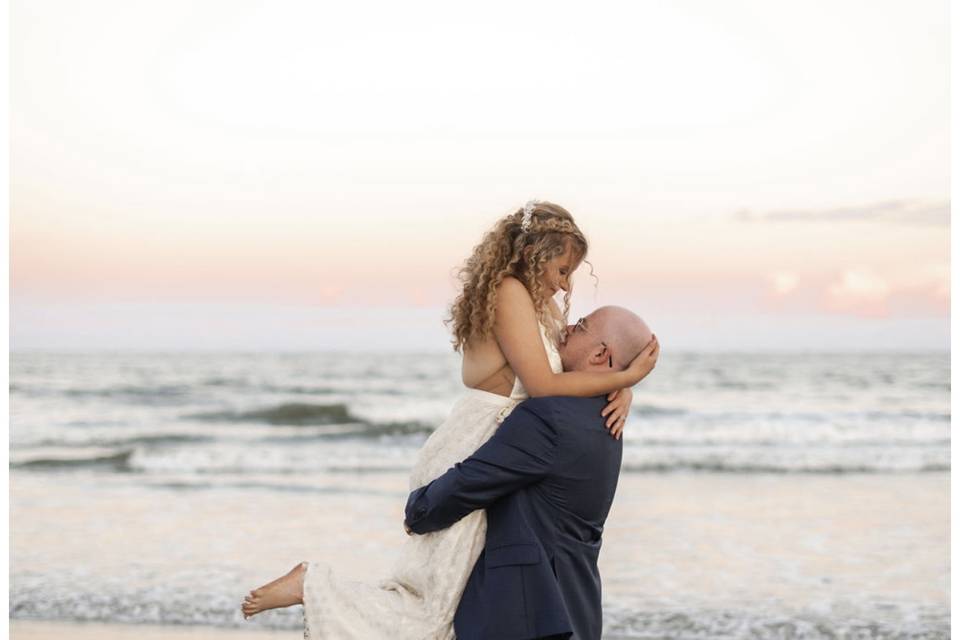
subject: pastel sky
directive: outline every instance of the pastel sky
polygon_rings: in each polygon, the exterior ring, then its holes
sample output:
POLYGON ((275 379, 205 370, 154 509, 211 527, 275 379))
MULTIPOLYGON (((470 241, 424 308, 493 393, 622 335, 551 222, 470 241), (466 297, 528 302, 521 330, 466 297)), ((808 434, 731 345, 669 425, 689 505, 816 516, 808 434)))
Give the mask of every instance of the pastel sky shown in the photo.
POLYGON ((493 222, 535 196, 569 208, 590 240, 598 288, 583 267, 575 279, 574 316, 601 304, 623 304, 643 315, 666 349, 746 350, 950 349, 949 2, 679 0, 634 2, 341 3, 221 1, 13 0, 10 15, 11 349, 450 349, 442 315, 455 293, 453 272, 493 222))

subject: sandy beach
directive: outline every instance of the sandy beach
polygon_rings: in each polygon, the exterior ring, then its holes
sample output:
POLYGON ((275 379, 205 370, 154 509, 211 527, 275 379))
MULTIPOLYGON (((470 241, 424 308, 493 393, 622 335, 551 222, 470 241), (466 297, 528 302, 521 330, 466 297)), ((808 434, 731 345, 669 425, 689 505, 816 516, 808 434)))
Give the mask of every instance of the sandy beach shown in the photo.
MULTIPOLYGON (((670 615, 681 613, 694 625, 717 625, 733 616, 741 627, 733 635, 788 619, 792 625, 829 623, 833 632, 850 632, 859 625, 946 629, 949 613, 949 473, 807 475, 678 473, 674 474, 623 474, 605 533, 600 563, 604 584, 606 636, 612 638, 646 637, 641 630, 663 627, 670 615)), ((231 563, 230 571, 211 580, 207 602, 198 603, 199 593, 172 597, 169 608, 157 610, 162 619, 188 616, 191 606, 222 612, 215 626, 177 625, 165 626, 12 620, 11 629, 15 638, 210 638, 222 635, 271 638, 300 636, 301 607, 266 612, 251 621, 243 621, 238 608, 244 592, 286 571, 295 560, 321 557, 349 577, 379 576, 402 545, 397 487, 404 481, 398 474, 368 474, 362 478, 343 474, 310 480, 330 488, 361 482, 368 493, 347 517, 339 517, 356 499, 350 494, 262 495, 191 492, 177 494, 175 510, 144 504, 140 495, 101 485, 98 491, 111 508, 98 509, 99 521, 42 509, 43 495, 59 494, 59 504, 69 503, 71 491, 90 492, 78 482, 54 489, 25 474, 13 478, 13 518, 23 525, 13 528, 14 569, 33 558, 50 563, 85 565, 96 569, 87 577, 93 585, 103 573, 139 570, 231 563), (124 531, 141 530, 137 547, 123 552, 118 533, 108 561, 85 543, 94 529, 102 539, 112 523, 124 522, 124 531), (56 544, 37 538, 54 523, 39 524, 54 516, 73 533, 56 544), (176 534, 181 539, 172 554, 168 539, 176 534), (203 514, 192 530, 187 515, 203 514), (219 522, 217 533, 202 522, 219 522)), ((46 596, 21 602, 17 618, 38 618, 57 612, 89 613, 70 604, 87 596, 54 587, 46 596)), ((173 584, 177 573, 168 568, 173 584)))
POLYGON ((274 640, 302 638, 302 632, 291 631, 227 629, 204 626, 175 626, 86 622, 38 621, 33 620, 10 620, 10 638, 18 640, 44 640, 56 638, 70 638, 74 640, 197 640, 237 638, 245 640, 274 640))

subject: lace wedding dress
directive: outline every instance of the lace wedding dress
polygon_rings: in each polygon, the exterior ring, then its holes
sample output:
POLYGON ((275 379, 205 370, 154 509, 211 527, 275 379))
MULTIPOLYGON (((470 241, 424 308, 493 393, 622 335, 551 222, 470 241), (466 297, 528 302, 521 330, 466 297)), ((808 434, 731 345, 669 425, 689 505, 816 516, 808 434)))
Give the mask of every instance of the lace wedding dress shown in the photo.
MULTIPOLYGON (((304 578, 303 601, 305 640, 337 639, 376 640, 449 640, 454 638, 453 619, 468 578, 485 544, 486 512, 478 509, 445 530, 409 537, 388 577, 376 584, 344 579, 323 562, 309 561, 304 578)), ((428 438, 419 453, 410 478, 410 490, 423 486, 475 452, 491 435, 517 404, 528 397, 518 377, 509 397, 475 389, 467 389, 454 405, 449 416, 428 438)), ((540 332, 552 370, 558 373, 563 370, 559 353, 541 323, 540 332)))

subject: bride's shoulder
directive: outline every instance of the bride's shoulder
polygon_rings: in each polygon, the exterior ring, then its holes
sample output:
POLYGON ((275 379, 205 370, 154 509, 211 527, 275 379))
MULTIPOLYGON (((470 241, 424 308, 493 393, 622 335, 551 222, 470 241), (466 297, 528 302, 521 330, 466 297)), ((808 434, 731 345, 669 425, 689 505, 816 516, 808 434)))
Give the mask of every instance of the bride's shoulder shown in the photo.
POLYGON ((524 284, 516 277, 512 275, 505 275, 495 289, 500 293, 504 292, 515 293, 524 293, 529 297, 529 292, 524 284))
POLYGON ((533 302, 532 298, 526 287, 520 280, 513 276, 505 276, 501 282, 496 286, 497 298, 497 305, 521 306, 531 306, 533 302))

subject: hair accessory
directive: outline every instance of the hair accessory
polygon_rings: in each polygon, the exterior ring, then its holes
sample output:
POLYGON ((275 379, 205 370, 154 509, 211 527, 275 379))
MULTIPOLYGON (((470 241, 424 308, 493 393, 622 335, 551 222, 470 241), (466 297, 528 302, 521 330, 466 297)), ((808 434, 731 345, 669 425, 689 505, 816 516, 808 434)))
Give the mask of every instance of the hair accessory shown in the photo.
POLYGON ((529 231, 532 221, 532 217, 535 205, 539 203, 540 201, 536 199, 529 199, 523 208, 523 218, 521 223, 521 227, 524 232, 529 231))

